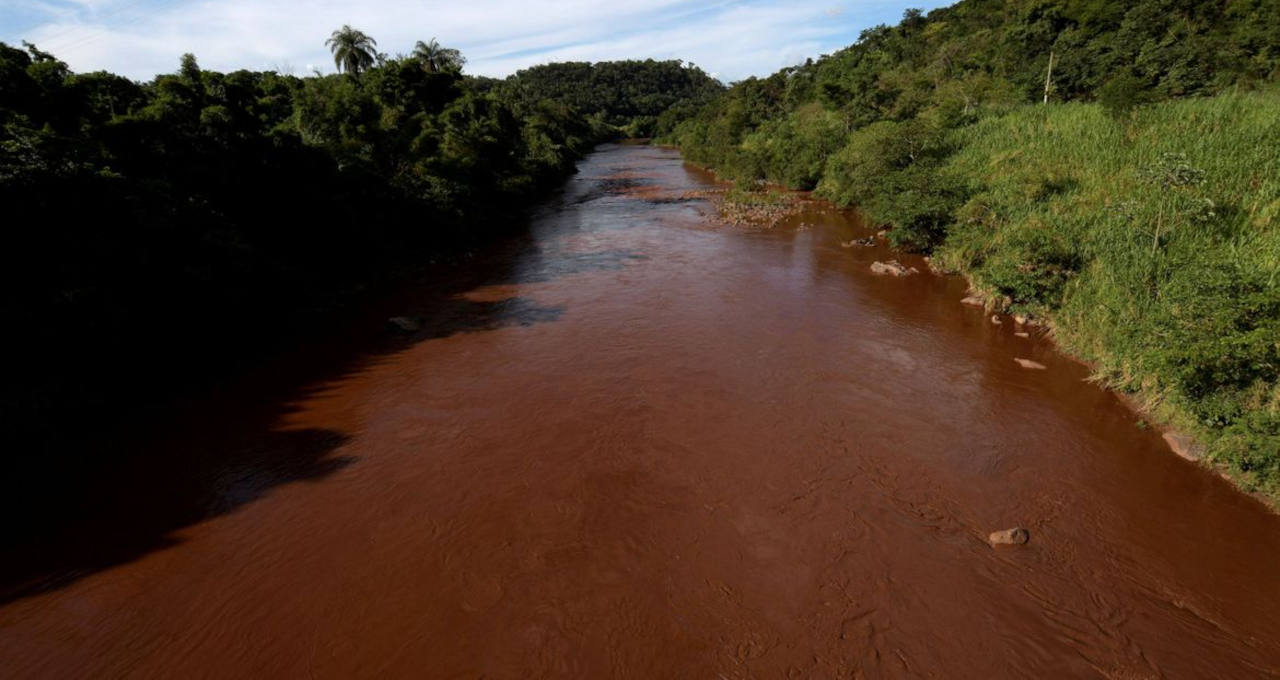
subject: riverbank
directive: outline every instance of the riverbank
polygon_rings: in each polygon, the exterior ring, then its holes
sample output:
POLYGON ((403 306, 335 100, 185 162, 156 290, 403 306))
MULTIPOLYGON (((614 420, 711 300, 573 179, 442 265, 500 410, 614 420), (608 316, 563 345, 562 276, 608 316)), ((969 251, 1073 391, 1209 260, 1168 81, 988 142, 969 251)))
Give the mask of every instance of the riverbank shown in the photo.
MULTIPOLYGON (((1061 347, 1094 368, 1094 380, 1126 396, 1146 418, 1182 433, 1175 448, 1200 452, 1205 461, 1225 471, 1243 490, 1265 496, 1274 507, 1280 497, 1280 211, 1280 138, 1273 111, 1280 109, 1280 92, 1273 90, 1158 103, 1116 117, 1095 103, 1016 107, 946 131, 884 123, 853 132, 844 148, 828 156, 815 193, 845 206, 855 202, 873 222, 891 228, 889 239, 898 246, 931 252, 935 266, 967 276, 991 309, 1047 322, 1061 347), (925 132, 928 142, 906 166, 896 165, 906 135, 925 132)), ((724 159, 752 153, 745 148, 716 150, 724 159)))
POLYGON ((1280 131, 1274 112, 1280 109, 1280 92, 1271 91, 1168 102, 1141 108, 1129 118, 1114 120, 1100 106, 1083 104, 1022 108, 956 131, 959 150, 939 171, 964 180, 970 193, 935 253, 942 266, 970 275, 976 288, 1011 311, 1050 319, 1063 349, 1091 364, 1096 381, 1132 397, 1153 418, 1195 438, 1208 461, 1226 470, 1244 490, 1280 500, 1280 176, 1280 131))

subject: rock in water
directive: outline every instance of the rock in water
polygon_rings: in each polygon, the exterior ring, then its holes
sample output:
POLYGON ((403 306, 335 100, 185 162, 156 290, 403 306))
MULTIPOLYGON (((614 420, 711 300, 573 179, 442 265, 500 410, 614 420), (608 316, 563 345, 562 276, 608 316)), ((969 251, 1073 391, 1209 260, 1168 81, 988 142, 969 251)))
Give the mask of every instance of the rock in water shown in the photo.
POLYGON ((390 329, 402 333, 414 333, 421 329, 421 322, 416 318, 404 316, 396 316, 388 319, 387 324, 390 329))
POLYGON ((1030 535, 1029 531, 1024 528, 1018 527, 990 533, 988 541, 992 545, 1021 545, 1025 544, 1029 541, 1030 535))
POLYGON ((1046 370, 1047 366, 1032 360, 1020 358, 1015 358, 1014 361, 1018 363, 1022 368, 1033 370, 1046 370))
POLYGON ((1193 461, 1197 461, 1203 458, 1204 454, 1203 448, 1193 439, 1186 435, 1174 432, 1165 432, 1163 437, 1170 447, 1176 454, 1185 459, 1193 461))
POLYGON ((991 317, 991 323, 994 325, 1002 325, 1002 321, 998 314, 991 317))
POLYGON ((985 307, 985 300, 979 296, 971 295, 962 299, 960 303, 967 305, 981 307, 985 307))
POLYGON ((890 260, 886 262, 874 262, 870 268, 873 273, 884 275, 891 275, 897 277, 908 276, 919 272, 914 268, 908 268, 895 260, 890 260))

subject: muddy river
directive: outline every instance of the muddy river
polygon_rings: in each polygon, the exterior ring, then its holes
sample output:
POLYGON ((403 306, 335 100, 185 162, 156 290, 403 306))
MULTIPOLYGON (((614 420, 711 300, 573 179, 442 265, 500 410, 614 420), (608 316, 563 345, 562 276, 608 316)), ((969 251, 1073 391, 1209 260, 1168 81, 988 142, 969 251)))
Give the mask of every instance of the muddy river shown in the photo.
POLYGON ((1206 469, 1179 458, 1112 395, 1086 382, 1088 371, 1041 340, 962 304, 964 281, 925 274, 900 279, 873 275, 869 263, 892 256, 884 247, 842 248, 842 242, 870 233, 854 216, 816 203, 775 230, 747 230, 718 225, 711 205, 688 195, 712 182, 667 149, 608 145, 584 161, 576 175, 534 215, 529 232, 407 290, 369 322, 377 330, 358 354, 283 390, 243 387, 154 437, 150 464, 102 484, 117 490, 87 506, 76 524, 6 558, 10 576, 0 608, 0 674, 7 678, 133 677, 474 678, 1247 678, 1280 676, 1280 519, 1206 469), (1031 531, 1027 545, 992 548, 987 534, 1018 525, 1031 531), (394 314, 419 318, 422 328, 404 336, 382 331, 382 319, 394 314), (1025 370, 1016 358, 1041 362, 1048 370, 1025 370))

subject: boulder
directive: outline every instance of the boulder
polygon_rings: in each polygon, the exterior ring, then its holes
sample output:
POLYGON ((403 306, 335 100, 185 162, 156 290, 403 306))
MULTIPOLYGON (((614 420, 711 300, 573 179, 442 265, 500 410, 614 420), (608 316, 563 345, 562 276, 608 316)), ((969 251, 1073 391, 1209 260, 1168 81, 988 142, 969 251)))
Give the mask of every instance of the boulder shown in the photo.
POLYGON ((1022 338, 1029 338, 1030 334, 1028 332, 1024 332, 1018 331, 1020 332, 1015 332, 1015 336, 1022 338))
POLYGON ((409 334, 414 333, 420 330, 422 325, 420 321, 414 317, 402 316, 388 318, 387 322, 388 328, 397 332, 409 334))
POLYGON ((994 546, 1001 545, 1022 545, 1027 543, 1031 537, 1028 529, 1017 527, 991 533, 988 538, 990 544, 994 546))
POLYGON ((1002 320, 998 314, 991 317, 991 323, 994 325, 1002 325, 1002 320))
POLYGON ((1204 448, 1189 436, 1175 432, 1165 432, 1163 437, 1170 447, 1173 452, 1187 460, 1193 461, 1197 461, 1202 459, 1204 455, 1204 448))
POLYGON ((962 299, 960 303, 967 305, 981 307, 985 307, 985 300, 981 297, 975 295, 971 295, 962 299))
POLYGON ((919 272, 914 268, 909 268, 894 260, 890 260, 886 262, 877 261, 873 263, 870 268, 873 273, 884 275, 891 275, 897 277, 908 276, 919 272))
POLYGON ((1038 370, 1046 370, 1047 366, 1033 360, 1021 358, 1015 358, 1014 361, 1018 363, 1023 369, 1038 370))

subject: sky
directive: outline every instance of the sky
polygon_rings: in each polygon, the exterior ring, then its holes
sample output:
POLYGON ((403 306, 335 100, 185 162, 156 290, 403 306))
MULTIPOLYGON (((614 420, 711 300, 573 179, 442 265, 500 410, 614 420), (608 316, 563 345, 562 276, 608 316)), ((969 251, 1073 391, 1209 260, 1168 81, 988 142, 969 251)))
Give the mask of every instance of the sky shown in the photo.
POLYGON ((896 24, 907 7, 930 9, 950 3, 938 0, 609 0, 365 0, 0 0, 0 41, 16 46, 26 39, 68 63, 75 72, 106 70, 140 80, 177 70, 181 54, 193 52, 203 68, 224 71, 242 69, 271 70, 298 75, 335 70, 324 41, 333 30, 347 23, 376 38, 379 50, 392 56, 410 52, 415 41, 437 38, 441 44, 461 50, 468 60, 466 73, 503 78, 521 68, 554 61, 599 61, 630 58, 680 59, 694 63, 726 83, 754 75, 762 76, 852 44, 863 29, 882 23, 896 24))

